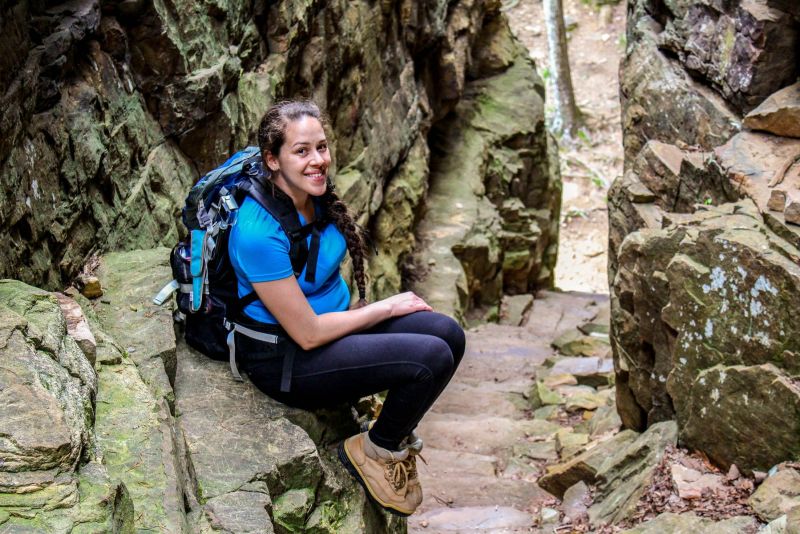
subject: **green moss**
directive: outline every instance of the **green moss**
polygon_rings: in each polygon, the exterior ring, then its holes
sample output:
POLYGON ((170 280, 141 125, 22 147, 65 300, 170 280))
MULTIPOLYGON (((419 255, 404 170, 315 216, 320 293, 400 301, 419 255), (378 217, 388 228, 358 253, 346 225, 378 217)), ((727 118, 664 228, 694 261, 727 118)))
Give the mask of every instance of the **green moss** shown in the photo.
POLYGON ((275 500, 273 506, 273 516, 276 523, 290 532, 301 532, 305 531, 306 516, 313 505, 315 494, 314 490, 310 488, 296 489, 287 491, 275 500))
POLYGON ((313 510, 305 526, 305 532, 312 534, 334 534, 343 532, 344 521, 349 513, 348 501, 336 501, 328 500, 321 503, 313 510))

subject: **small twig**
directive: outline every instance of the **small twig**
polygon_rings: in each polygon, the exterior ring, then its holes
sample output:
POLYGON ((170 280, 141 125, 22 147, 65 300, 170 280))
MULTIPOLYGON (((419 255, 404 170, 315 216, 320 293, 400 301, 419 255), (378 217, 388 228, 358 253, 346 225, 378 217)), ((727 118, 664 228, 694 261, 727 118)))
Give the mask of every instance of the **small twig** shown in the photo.
POLYGON ((785 177, 786 172, 800 159, 800 149, 797 149, 794 154, 785 160, 781 166, 776 172, 771 180, 768 185, 770 187, 774 187, 778 185, 782 182, 785 177))

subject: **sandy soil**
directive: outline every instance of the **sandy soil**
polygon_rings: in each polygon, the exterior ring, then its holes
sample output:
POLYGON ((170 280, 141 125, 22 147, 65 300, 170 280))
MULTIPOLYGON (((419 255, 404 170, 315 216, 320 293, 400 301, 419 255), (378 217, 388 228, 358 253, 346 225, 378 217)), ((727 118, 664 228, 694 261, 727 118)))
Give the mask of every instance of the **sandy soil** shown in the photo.
MULTIPOLYGON (((625 3, 597 8, 578 0, 563 0, 569 34, 569 52, 572 76, 577 101, 585 121, 583 132, 574 146, 561 145, 561 169, 564 186, 561 218, 562 222, 558 263, 556 269, 556 286, 563 290, 607 293, 607 189, 614 178, 622 174, 623 154, 621 138, 618 73, 619 60, 624 52, 625 3)), ((515 6, 513 0, 505 3, 512 7, 507 11, 513 32, 528 48, 542 77, 548 80, 547 42, 541 0, 520 0, 515 6)), ((546 107, 548 114, 552 113, 553 105, 549 102, 546 107)))

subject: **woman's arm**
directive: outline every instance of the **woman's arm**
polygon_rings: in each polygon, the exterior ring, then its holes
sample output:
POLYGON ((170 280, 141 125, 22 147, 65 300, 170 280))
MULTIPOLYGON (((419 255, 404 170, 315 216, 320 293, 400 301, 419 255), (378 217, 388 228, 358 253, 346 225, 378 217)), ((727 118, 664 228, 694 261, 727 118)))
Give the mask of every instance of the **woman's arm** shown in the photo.
POLYGON ((318 315, 314 312, 300 288, 295 277, 291 276, 283 279, 266 282, 253 283, 253 287, 262 302, 295 342, 306 351, 325 344, 351 333, 368 328, 388 318, 400 316, 419 311, 432 311, 431 307, 412 292, 402 293, 357 309, 318 315))

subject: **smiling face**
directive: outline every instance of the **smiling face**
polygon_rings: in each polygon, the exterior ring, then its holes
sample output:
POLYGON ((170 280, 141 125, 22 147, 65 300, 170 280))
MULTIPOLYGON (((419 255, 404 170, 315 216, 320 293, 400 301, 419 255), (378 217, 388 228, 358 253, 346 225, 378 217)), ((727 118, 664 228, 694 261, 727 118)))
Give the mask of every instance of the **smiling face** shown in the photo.
POLYGON ((309 196, 320 196, 325 193, 327 175, 331 162, 327 141, 323 127, 318 119, 306 115, 287 123, 284 134, 284 140, 277 155, 267 152, 266 162, 271 171, 274 183, 292 198, 296 207, 305 206, 310 200, 309 196))

